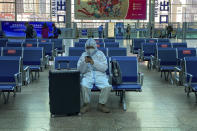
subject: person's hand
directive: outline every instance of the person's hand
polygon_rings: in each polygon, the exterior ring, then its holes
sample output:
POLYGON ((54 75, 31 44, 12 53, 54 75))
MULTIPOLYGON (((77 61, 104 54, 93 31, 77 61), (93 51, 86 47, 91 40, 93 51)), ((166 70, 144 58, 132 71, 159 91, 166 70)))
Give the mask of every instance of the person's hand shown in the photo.
POLYGON ((93 66, 94 62, 93 59, 90 57, 85 57, 85 62, 88 63, 92 64, 93 66))
POLYGON ((89 61, 88 57, 85 57, 85 62, 88 63, 89 63, 89 61))
POLYGON ((92 64, 93 66, 94 62, 92 58, 91 57, 89 60, 90 64, 92 64))

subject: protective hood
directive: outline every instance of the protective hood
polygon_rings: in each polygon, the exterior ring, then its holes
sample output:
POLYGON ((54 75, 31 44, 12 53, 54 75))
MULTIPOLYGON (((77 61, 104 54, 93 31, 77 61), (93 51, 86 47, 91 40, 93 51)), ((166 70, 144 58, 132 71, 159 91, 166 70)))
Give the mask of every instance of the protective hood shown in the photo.
POLYGON ((89 38, 86 42, 85 44, 85 49, 88 55, 92 56, 95 52, 96 54, 97 49, 97 45, 95 40, 91 38, 89 38), (86 47, 89 47, 87 46, 91 46, 95 48, 96 49, 88 49, 87 51, 86 47))

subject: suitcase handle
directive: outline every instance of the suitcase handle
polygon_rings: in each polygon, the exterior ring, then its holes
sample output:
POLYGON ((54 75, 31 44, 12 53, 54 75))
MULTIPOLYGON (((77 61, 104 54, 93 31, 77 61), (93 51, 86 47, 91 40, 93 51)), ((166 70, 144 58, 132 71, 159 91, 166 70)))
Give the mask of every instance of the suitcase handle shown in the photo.
POLYGON ((61 63, 66 63, 67 64, 67 68, 69 68, 69 62, 71 61, 65 60, 59 60, 58 63, 58 70, 61 70, 61 63))

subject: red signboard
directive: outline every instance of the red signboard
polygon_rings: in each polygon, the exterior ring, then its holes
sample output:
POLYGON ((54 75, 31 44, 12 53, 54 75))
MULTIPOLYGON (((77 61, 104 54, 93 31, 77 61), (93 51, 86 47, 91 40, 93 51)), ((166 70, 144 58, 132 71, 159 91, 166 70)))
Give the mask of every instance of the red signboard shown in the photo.
POLYGON ((161 47, 163 48, 167 48, 169 46, 166 44, 162 44, 161 47))
POLYGON ((149 43, 155 43, 154 40, 150 40, 149 43))
POLYGON ((32 47, 32 44, 26 44, 26 47, 32 47))
POLYGON ((8 50, 8 54, 15 54, 16 52, 16 50, 8 50))
POLYGON ((134 19, 141 20, 146 19, 146 0, 129 0, 129 6, 127 14, 125 19, 134 19))
POLYGON ((183 50, 183 54, 191 54, 191 50, 183 50))

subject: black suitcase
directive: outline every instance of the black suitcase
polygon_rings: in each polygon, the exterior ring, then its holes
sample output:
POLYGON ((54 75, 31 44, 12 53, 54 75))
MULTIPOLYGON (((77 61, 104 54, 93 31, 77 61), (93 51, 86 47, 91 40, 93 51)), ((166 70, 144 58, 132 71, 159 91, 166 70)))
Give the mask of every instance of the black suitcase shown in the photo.
POLYGON ((51 117, 58 115, 69 115, 78 114, 80 111, 80 72, 76 70, 70 69, 71 70, 67 70, 63 69, 65 70, 51 70, 49 73, 49 101, 50 107, 51 117))

